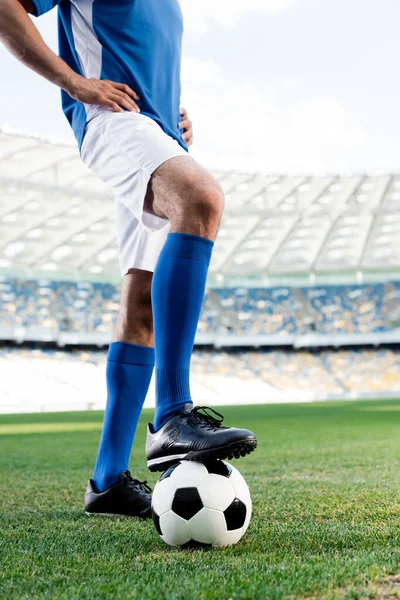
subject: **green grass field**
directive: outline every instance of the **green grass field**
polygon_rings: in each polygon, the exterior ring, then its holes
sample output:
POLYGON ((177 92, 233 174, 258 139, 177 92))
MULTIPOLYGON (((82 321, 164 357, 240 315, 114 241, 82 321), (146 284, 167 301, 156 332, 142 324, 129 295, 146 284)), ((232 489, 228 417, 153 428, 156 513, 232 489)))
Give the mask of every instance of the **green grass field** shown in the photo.
MULTIPOLYGON (((259 449, 247 458, 235 462, 247 480, 253 496, 254 514, 248 533, 238 545, 230 549, 182 551, 169 548, 158 537, 152 523, 125 519, 94 519, 84 516, 82 503, 86 480, 90 477, 99 437, 102 415, 98 413, 79 413, 0 416, 0 598, 96 599, 185 600, 260 600, 284 598, 397 598, 400 584, 388 577, 400 573, 400 401, 365 402, 223 408, 227 423, 249 427, 258 434, 259 449)), ((135 476, 155 483, 156 477, 146 471, 144 457, 145 422, 151 417, 146 413, 140 426, 130 467, 135 476)))

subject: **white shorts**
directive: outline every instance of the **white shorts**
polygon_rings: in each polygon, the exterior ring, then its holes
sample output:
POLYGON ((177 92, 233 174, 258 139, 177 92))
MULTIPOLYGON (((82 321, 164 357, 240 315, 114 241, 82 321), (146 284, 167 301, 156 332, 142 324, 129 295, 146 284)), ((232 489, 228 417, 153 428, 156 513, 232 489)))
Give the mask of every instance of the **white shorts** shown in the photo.
POLYGON ((116 230, 121 275, 123 276, 132 268, 154 272, 157 260, 170 229, 169 221, 144 212, 143 207, 148 184, 152 174, 165 160, 188 154, 174 139, 167 135, 155 121, 145 115, 130 112, 118 113, 105 110, 97 113, 95 117, 88 122, 81 150, 81 158, 91 171, 115 192, 116 230))

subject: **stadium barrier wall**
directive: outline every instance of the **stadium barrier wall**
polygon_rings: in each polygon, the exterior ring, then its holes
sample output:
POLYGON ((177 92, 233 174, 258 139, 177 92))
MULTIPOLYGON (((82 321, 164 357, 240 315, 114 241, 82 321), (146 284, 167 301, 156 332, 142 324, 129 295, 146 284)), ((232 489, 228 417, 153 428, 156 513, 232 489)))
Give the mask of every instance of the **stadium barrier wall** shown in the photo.
MULTIPOLYGON (((216 349, 242 347, 255 348, 284 346, 297 349, 325 347, 376 346, 388 344, 400 344, 400 330, 386 332, 348 334, 344 333, 332 334, 320 334, 314 333, 299 335, 236 335, 198 334, 195 342, 196 346, 210 346, 216 349)), ((85 346, 104 347, 108 346, 111 340, 111 334, 69 332, 38 328, 19 328, 0 328, 0 341, 9 341, 19 344, 31 342, 51 343, 61 348, 67 346, 85 346)))

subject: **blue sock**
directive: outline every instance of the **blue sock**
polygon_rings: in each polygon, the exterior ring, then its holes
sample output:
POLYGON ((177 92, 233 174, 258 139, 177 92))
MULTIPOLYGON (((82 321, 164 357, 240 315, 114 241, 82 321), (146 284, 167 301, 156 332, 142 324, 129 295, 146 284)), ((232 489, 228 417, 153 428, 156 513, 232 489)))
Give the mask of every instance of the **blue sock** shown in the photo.
POLYGON ((187 403, 192 402, 190 393, 189 376, 191 356, 205 291, 208 269, 214 243, 204 238, 192 235, 179 233, 170 233, 160 254, 153 277, 152 292, 155 344, 156 372, 156 407, 154 423, 154 430, 158 429, 187 403))
POLYGON ((149 386, 154 366, 154 349, 122 342, 115 342, 110 345, 108 352, 106 374, 108 396, 104 417, 102 434, 93 479, 99 491, 103 491, 118 480, 118 473, 128 469, 130 454, 139 418, 149 386))

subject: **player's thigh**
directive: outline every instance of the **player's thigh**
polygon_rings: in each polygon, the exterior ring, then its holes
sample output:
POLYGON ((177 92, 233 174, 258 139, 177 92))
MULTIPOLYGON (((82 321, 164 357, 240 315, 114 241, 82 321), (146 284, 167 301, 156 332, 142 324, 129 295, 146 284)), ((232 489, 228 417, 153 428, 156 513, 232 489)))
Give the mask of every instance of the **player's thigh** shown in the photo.
POLYGON ((196 211, 202 205, 206 205, 218 213, 222 213, 224 201, 224 196, 222 188, 214 176, 205 169, 190 156, 178 156, 170 159, 157 168, 152 175, 149 182, 145 202, 145 210, 158 216, 172 220, 176 213, 196 211))

